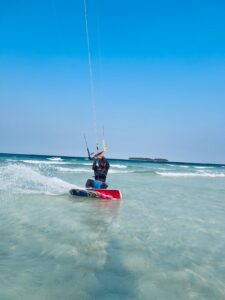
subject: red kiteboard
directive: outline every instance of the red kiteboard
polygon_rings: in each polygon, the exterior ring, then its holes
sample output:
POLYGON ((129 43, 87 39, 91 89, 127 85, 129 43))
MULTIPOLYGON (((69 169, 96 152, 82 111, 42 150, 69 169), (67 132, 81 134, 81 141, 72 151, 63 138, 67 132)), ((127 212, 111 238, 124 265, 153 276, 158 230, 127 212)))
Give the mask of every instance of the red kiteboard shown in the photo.
POLYGON ((118 200, 122 199, 122 195, 120 191, 118 190, 101 189, 93 189, 93 191, 98 193, 100 197, 100 198, 105 199, 114 199, 118 200))
POLYGON ((99 189, 72 189, 71 188, 70 193, 72 196, 86 197, 93 198, 97 198, 113 200, 113 199, 118 200, 122 199, 122 195, 120 191, 118 190, 99 189))

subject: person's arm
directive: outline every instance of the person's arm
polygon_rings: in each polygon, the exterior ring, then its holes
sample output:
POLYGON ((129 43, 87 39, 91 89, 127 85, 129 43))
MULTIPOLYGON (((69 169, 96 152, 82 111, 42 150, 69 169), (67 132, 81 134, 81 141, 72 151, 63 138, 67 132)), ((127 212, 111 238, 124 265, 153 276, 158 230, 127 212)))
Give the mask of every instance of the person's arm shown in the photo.
POLYGON ((94 160, 92 167, 92 168, 94 171, 97 170, 97 160, 94 160))
POLYGON ((106 173, 107 173, 110 167, 110 165, 108 161, 106 161, 106 163, 105 168, 104 168, 106 173))

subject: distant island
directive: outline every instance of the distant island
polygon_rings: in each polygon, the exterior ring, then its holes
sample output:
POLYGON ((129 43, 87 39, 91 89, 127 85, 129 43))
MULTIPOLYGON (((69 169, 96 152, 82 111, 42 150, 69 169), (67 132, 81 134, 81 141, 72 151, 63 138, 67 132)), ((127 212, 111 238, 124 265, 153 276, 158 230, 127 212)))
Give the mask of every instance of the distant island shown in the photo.
POLYGON ((149 158, 135 157, 130 157, 129 160, 137 160, 141 161, 156 162, 168 162, 168 160, 163 158, 156 158, 152 159, 154 158, 149 158))

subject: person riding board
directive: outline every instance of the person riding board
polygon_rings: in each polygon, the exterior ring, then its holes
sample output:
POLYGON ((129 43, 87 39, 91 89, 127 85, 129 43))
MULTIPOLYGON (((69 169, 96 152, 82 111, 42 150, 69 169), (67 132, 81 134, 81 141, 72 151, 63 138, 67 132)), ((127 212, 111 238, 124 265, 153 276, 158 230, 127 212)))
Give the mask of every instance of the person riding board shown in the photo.
POLYGON ((100 182, 105 182, 106 180, 107 174, 110 167, 109 163, 105 157, 104 154, 102 154, 96 158, 95 159, 93 163, 92 168, 94 170, 95 176, 95 180, 102 181, 100 182), (97 158, 99 157, 100 159, 97 158))
POLYGON ((107 159, 105 158, 104 153, 105 152, 100 152, 94 156, 94 161, 92 167, 92 168, 94 172, 94 176, 95 180, 89 179, 87 180, 86 185, 87 188, 105 189, 109 186, 106 183, 106 179, 108 171, 110 167, 110 165, 107 159))

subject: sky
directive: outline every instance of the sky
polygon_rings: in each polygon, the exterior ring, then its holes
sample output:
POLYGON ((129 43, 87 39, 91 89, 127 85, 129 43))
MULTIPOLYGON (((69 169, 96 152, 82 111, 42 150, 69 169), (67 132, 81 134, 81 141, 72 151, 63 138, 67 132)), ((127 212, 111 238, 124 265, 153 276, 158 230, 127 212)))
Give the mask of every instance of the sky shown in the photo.
POLYGON ((107 156, 113 158, 143 157, 158 158, 166 158, 173 161, 225 163, 225 2, 221 0, 188 1, 116 0, 86 0, 95 100, 94 108, 91 97, 87 45, 85 26, 84 0, 19 0, 0 1, 0 152, 78 156, 86 156, 86 149, 83 136, 85 132, 90 149, 95 150, 97 140, 100 146, 103 135, 103 125, 108 149, 107 156))

